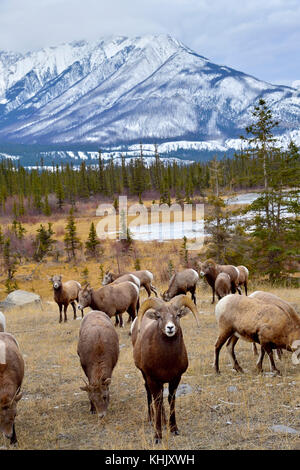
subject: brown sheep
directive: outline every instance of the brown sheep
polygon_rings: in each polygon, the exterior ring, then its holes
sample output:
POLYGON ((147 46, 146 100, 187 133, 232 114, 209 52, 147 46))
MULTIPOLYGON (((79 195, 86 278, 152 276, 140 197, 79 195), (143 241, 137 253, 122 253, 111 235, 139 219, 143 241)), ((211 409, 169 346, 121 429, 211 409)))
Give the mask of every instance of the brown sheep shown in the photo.
POLYGON ((178 295, 182 294, 186 294, 187 292, 191 292, 192 299, 196 305, 196 295, 195 295, 197 283, 199 279, 198 273, 193 269, 184 269, 183 271, 177 272, 171 277, 168 288, 162 295, 163 300, 168 301, 172 298, 178 295))
POLYGON ((137 286, 131 282, 126 281, 119 284, 110 284, 96 290, 92 288, 88 285, 79 291, 78 300, 78 308, 81 310, 89 306, 94 310, 98 310, 103 311, 110 317, 117 315, 120 315, 120 327, 124 326, 123 325, 122 315, 126 310, 133 319, 135 318, 139 294, 139 290, 137 286))
POLYGON ((219 273, 216 279, 215 284, 215 291, 219 300, 225 296, 230 294, 231 290, 231 281, 230 276, 226 273, 219 273))
POLYGON ((239 266, 237 266, 238 272, 239 270, 238 286, 242 286, 243 285, 245 290, 245 294, 247 297, 247 288, 249 273, 249 271, 245 266, 241 265, 239 266))
POLYGON ((106 273, 103 280, 102 284, 105 285, 112 283, 114 281, 125 274, 131 274, 137 277, 140 281, 140 287, 144 287, 147 292, 149 297, 151 296, 151 292, 152 290, 157 298, 157 292, 156 288, 152 285, 153 278, 153 274, 148 270, 138 270, 140 271, 126 272, 125 272, 118 274, 108 271, 106 273))
MULTIPOLYGON (((140 282, 139 278, 132 274, 125 274, 117 278, 111 283, 112 285, 127 281, 132 282, 137 285, 137 286, 140 290, 140 282)), ((119 317, 120 316, 116 315, 116 319, 115 326, 119 324, 119 317)), ((129 324, 132 320, 131 316, 129 314, 128 318, 128 322, 129 324)), ((138 300, 137 307, 137 312, 139 308, 139 298, 138 300)))
POLYGON ((292 360, 293 364, 299 364, 300 348, 300 317, 294 312, 283 309, 274 304, 267 304, 259 299, 241 296, 237 296, 231 294, 220 300, 216 306, 215 312, 219 328, 219 335, 215 345, 215 370, 219 374, 219 353, 224 343, 228 340, 227 347, 232 363, 234 370, 244 372, 239 365, 234 352, 235 345, 239 338, 243 339, 250 342, 255 342, 261 345, 261 352, 257 364, 258 371, 262 373, 262 364, 265 351, 268 354, 272 372, 279 374, 273 359, 273 349, 281 348, 292 352, 292 360))
POLYGON ((105 312, 98 311, 90 311, 81 322, 77 351, 83 370, 88 379, 89 383, 80 389, 86 391, 90 401, 90 412, 93 414, 97 413, 99 418, 104 417, 107 411, 109 400, 109 388, 113 370, 118 360, 119 352, 119 339, 110 319, 105 312))
POLYGON ((235 266, 231 265, 220 265, 216 263, 213 259, 209 259, 204 262, 198 264, 201 277, 203 275, 210 286, 211 286, 213 295, 212 302, 213 304, 215 301, 215 282, 218 274, 222 272, 226 273, 230 276, 231 282, 231 292, 235 293, 237 289, 240 295, 241 291, 238 285, 239 270, 235 266))
POLYGON ((10 440, 10 444, 17 444, 17 438, 14 424, 16 413, 17 404, 23 395, 20 391, 24 375, 24 361, 20 351, 16 339, 11 334, 2 332, 0 334, 0 430, 10 440))
POLYGON ((142 373, 144 379, 148 405, 148 417, 151 422, 153 417, 152 399, 154 400, 155 410, 155 442, 159 443, 162 437, 162 417, 164 417, 163 396, 163 383, 169 383, 168 401, 170 405, 170 411, 169 422, 170 430, 174 435, 178 435, 175 413, 175 395, 183 373, 188 369, 188 359, 180 323, 180 318, 188 313, 187 307, 193 313, 198 323, 196 307, 190 298, 184 295, 180 295, 167 302, 157 298, 150 298, 143 302, 139 311, 138 316, 131 326, 134 362, 136 366, 142 373))
MULTIPOLYGON (((67 309, 69 304, 73 305, 72 306, 74 315, 74 319, 76 319, 76 311, 75 300, 78 301, 78 294, 81 287, 80 283, 76 281, 72 280, 62 283, 62 275, 55 275, 50 278, 53 286, 54 298, 55 302, 58 304, 59 310, 59 323, 63 322, 62 321, 62 307, 64 307, 64 322, 68 321, 67 320, 67 309)), ((83 311, 82 316, 83 318, 83 311)))

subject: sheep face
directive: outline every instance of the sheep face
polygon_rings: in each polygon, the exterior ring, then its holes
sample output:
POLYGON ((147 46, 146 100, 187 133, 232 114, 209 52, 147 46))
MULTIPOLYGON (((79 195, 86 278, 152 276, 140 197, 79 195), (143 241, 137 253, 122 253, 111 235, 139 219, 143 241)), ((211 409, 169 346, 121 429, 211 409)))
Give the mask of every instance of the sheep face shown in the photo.
POLYGON ((86 391, 88 394, 89 399, 93 404, 96 409, 97 414, 99 418, 103 418, 106 414, 109 403, 109 387, 111 382, 111 378, 102 378, 99 384, 95 385, 90 385, 86 384, 86 386, 82 387, 81 386, 81 390, 86 391))
POLYGON ((51 281, 53 285, 53 287, 55 290, 59 290, 61 288, 62 284, 62 276, 60 275, 55 275, 51 277, 51 281))
POLYGON ((108 270, 105 274, 104 279, 103 277, 102 285, 106 285, 111 283, 112 281, 113 283, 112 275, 108 270))
POLYGON ((200 275, 203 276, 204 276, 211 273, 215 270, 215 264, 213 262, 207 261, 205 262, 200 264, 200 275))
POLYGON ((15 418, 17 414, 17 402, 22 398, 22 393, 18 393, 12 400, 8 398, 10 397, 5 396, 1 399, 0 404, 0 430, 7 438, 11 440, 11 443, 15 443, 12 441, 14 434, 14 424, 15 418))
POLYGON ((87 285, 84 289, 80 289, 79 293, 78 294, 78 309, 81 310, 82 310, 90 305, 92 300, 92 288, 87 285))
POLYGON ((162 334, 170 338, 176 336, 180 328, 180 318, 189 312, 183 307, 177 309, 175 305, 171 307, 164 307, 153 310, 149 310, 147 315, 149 318, 154 319, 158 322, 158 326, 162 334))

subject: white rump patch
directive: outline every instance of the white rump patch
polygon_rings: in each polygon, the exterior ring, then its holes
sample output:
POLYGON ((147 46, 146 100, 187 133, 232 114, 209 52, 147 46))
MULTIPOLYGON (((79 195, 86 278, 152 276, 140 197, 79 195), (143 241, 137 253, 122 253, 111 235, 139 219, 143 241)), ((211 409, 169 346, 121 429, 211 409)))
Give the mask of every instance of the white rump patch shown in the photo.
POLYGON ((134 280, 137 286, 140 287, 140 282, 139 278, 132 274, 131 275, 131 276, 134 280))
POLYGON ((81 290, 81 284, 77 281, 75 281, 78 285, 81 290))
POLYGON ((6 319, 3 313, 1 311, 0 314, 0 332, 5 332, 6 328, 6 319))
POLYGON ((240 273, 237 267, 235 266, 233 266, 235 269, 238 275, 239 278, 240 273))
POLYGON ((227 307, 227 303, 231 302, 232 298, 237 296, 234 295, 236 294, 229 294, 221 299, 217 304, 215 308, 215 315, 217 320, 219 320, 219 317, 225 312, 227 307))
POLYGON ((150 271, 146 270, 144 271, 149 275, 151 283, 153 280, 153 275, 150 271))
POLYGON ((139 289, 136 284, 135 285, 132 281, 128 281, 130 284, 134 286, 138 295, 139 295, 139 289))
POLYGON ((192 269, 191 269, 194 273, 195 275, 195 277, 198 281, 199 277, 199 276, 196 270, 192 269))
POLYGON ((247 267, 243 266, 246 271, 248 276, 249 276, 249 269, 248 271, 247 267))
POLYGON ((0 364, 6 364, 6 345, 4 341, 0 340, 0 364))

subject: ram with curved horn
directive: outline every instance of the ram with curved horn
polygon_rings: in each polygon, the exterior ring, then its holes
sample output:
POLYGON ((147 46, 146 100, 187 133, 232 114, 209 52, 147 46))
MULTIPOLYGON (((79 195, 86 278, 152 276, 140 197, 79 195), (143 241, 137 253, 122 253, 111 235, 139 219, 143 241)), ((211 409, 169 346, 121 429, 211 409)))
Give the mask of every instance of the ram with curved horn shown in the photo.
POLYGON ((180 324, 180 318, 184 316, 191 310, 199 326, 197 309, 192 300, 184 294, 173 298, 169 303, 157 298, 150 298, 143 302, 131 329, 134 361, 136 366, 142 373, 144 379, 148 404, 148 414, 150 423, 153 419, 155 410, 155 443, 161 442, 162 434, 162 420, 165 416, 163 402, 163 384, 168 382, 169 388, 168 401, 170 406, 169 427, 174 436, 178 434, 175 412, 175 394, 183 373, 187 370, 188 364, 187 353, 180 324), (154 411, 152 404, 154 400, 154 411))
POLYGON ((279 304, 263 301, 259 298, 240 296, 230 294, 220 300, 216 306, 215 312, 219 328, 219 335, 215 345, 215 370, 219 374, 219 354, 223 345, 227 340, 227 347, 233 367, 236 371, 243 372, 242 368, 239 365, 234 352, 234 348, 239 338, 260 344, 261 350, 257 363, 257 370, 262 373, 262 364, 265 353, 268 354, 272 372, 280 375, 280 371, 276 367, 273 356, 273 350, 280 348, 292 352, 292 360, 293 364, 300 364, 300 318, 293 308, 283 308, 279 304))

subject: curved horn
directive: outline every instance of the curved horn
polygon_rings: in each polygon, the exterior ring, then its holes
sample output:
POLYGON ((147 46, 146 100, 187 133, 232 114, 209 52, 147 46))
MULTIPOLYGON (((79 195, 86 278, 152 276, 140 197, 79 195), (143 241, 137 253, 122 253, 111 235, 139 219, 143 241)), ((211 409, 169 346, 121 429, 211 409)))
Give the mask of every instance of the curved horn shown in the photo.
POLYGON ((198 328, 199 326, 200 328, 198 317, 198 312, 196 307, 193 301, 186 295, 182 295, 180 296, 176 296, 169 302, 179 308, 185 306, 189 308, 193 314, 196 320, 198 328))
POLYGON ((9 407, 11 407, 15 399, 19 392, 21 387, 18 387, 9 405, 9 407))
POLYGON ((137 320, 138 324, 138 331, 140 331, 140 326, 142 318, 146 311, 152 308, 154 309, 160 306, 165 304, 163 300, 155 297, 156 298, 152 297, 144 301, 140 308, 138 312, 137 320))

